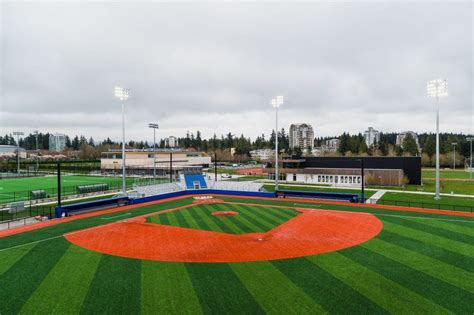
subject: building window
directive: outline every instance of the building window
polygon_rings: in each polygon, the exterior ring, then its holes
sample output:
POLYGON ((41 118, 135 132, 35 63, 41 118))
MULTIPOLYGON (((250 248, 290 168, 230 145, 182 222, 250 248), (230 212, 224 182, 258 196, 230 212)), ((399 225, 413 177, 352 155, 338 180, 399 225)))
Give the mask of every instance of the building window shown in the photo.
POLYGON ((295 174, 293 174, 293 181, 296 181, 297 179, 297 175, 295 174))
POLYGON ((336 185, 338 182, 338 177, 340 176, 335 176, 334 178, 335 180, 336 185))
POLYGON ((358 177, 357 180, 357 181, 360 185, 361 181, 361 177, 358 177))
POLYGON ((322 176, 318 175, 318 182, 321 182, 321 177, 322 176))

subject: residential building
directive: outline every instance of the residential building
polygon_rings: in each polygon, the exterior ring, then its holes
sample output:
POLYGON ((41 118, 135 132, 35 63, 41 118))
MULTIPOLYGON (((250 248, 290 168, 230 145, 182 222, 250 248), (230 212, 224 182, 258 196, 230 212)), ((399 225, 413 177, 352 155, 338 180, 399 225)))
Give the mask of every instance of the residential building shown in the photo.
POLYGON ((291 149, 298 147, 303 151, 308 149, 312 150, 314 146, 314 134, 312 126, 308 124, 304 123, 300 123, 298 124, 294 124, 290 125, 289 136, 289 145, 291 149))
POLYGON ((49 151, 60 152, 64 150, 66 145, 66 136, 63 134, 53 134, 49 136, 49 151))
POLYGON ((254 150, 250 151, 250 154, 253 160, 263 161, 267 161, 275 158, 275 151, 271 149, 256 149, 258 150, 254 150))
POLYGON ((339 139, 335 138, 336 139, 332 139, 326 140, 326 150, 329 151, 336 152, 339 147, 339 143, 340 143, 339 139))
POLYGON ((367 146, 368 147, 369 147, 380 141, 380 132, 372 127, 369 127, 364 133, 364 139, 367 146))

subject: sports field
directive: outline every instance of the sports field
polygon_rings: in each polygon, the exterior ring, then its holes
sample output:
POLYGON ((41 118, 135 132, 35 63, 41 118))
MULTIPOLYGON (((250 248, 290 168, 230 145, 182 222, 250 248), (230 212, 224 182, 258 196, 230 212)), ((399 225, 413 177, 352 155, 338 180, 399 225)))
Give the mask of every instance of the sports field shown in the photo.
POLYGON ((179 313, 202 314, 244 313, 299 314, 330 313, 370 314, 377 313, 418 314, 472 314, 474 310, 474 217, 469 214, 455 214, 393 210, 384 208, 299 200, 261 199, 215 196, 211 201, 202 202, 191 197, 184 197, 157 203, 119 208, 65 219, 59 224, 45 223, 43 228, 6 236, 0 232, 0 314, 33 313, 85 313, 132 314, 179 313), (284 259, 275 256, 293 255, 284 259))
MULTIPOLYGON (((0 203, 4 203, 22 200, 28 200, 30 191, 35 190, 45 190, 47 195, 52 196, 57 196, 57 176, 39 176, 37 177, 17 178, 0 180, 0 203)), ((108 184, 110 188, 120 188, 122 184, 121 177, 92 176, 80 175, 73 175, 65 176, 61 176, 62 190, 64 194, 71 194, 76 192, 75 187, 80 185, 99 184, 108 184)), ((133 178, 127 178, 127 184, 129 185, 133 183, 133 178)))

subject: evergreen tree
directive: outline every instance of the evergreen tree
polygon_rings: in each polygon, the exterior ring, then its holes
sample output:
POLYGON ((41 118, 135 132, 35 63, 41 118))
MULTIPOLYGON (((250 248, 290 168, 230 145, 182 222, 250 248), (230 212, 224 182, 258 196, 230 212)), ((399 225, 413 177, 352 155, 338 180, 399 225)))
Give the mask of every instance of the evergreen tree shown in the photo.
POLYGON ((418 154, 418 147, 415 140, 411 134, 409 133, 407 133, 404 138, 402 145, 403 149, 403 153, 406 153, 412 156, 417 156, 418 154))

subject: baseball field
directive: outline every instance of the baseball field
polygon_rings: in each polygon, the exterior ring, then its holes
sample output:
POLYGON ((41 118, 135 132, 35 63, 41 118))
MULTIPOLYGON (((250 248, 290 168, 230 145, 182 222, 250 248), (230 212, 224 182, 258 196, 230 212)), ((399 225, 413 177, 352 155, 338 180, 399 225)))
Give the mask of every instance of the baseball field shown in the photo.
POLYGON ((404 314, 472 314, 474 310, 474 215, 467 213, 371 205, 359 205, 319 201, 220 196, 207 198, 183 197, 87 213, 0 232, 0 314, 60 314, 69 313, 146 314, 165 313, 212 314, 235 313, 305 314, 326 313, 361 314, 389 313, 404 314))

